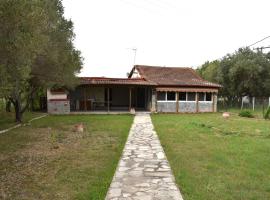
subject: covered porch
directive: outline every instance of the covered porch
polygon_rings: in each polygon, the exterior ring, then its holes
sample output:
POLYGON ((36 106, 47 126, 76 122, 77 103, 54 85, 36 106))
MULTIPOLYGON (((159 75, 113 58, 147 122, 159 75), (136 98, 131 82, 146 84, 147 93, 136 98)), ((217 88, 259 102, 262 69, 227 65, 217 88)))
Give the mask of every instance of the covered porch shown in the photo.
POLYGON ((123 113, 128 112, 133 108, 137 111, 150 111, 151 105, 151 99, 152 89, 150 86, 136 85, 91 85, 85 84, 77 87, 69 93, 70 105, 70 112, 93 112, 97 113, 108 112, 123 113))

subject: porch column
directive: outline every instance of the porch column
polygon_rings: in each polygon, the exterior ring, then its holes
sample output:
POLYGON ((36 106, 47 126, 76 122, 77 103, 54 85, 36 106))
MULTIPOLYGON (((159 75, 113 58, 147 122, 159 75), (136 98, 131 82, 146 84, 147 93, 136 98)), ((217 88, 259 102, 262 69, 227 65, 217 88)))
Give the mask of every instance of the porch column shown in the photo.
POLYGON ((110 112, 110 88, 107 88, 107 111, 110 112))
POLYGON ((212 93, 212 97, 213 107, 212 111, 213 109, 213 112, 217 112, 217 93, 212 93))
POLYGON ((131 110, 132 96, 132 89, 133 88, 129 87, 129 112, 131 110))
POLYGON ((212 112, 215 112, 215 102, 214 93, 210 93, 212 94, 212 112))
POLYGON ((196 97, 195 95, 196 103, 196 111, 198 114, 199 110, 199 106, 198 97, 198 92, 196 92, 196 97))
POLYGON ((176 111, 178 114, 179 110, 179 92, 176 92, 176 111))
POLYGON ((87 108, 86 95, 86 85, 84 88, 84 109, 86 112, 87 108))

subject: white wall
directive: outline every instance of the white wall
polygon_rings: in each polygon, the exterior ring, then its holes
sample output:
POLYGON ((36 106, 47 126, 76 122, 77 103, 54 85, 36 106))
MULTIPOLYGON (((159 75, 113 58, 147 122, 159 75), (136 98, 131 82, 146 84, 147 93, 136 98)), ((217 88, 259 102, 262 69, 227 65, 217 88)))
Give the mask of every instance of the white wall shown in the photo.
POLYGON ((52 94, 50 90, 51 89, 47 89, 47 100, 54 99, 67 99, 67 94, 52 94))

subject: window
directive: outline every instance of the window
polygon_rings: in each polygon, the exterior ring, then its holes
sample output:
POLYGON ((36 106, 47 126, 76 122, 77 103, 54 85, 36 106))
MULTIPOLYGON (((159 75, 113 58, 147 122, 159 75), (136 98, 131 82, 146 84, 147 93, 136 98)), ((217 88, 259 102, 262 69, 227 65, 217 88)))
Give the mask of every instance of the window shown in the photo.
POLYGON ((212 101, 212 93, 206 93, 206 101, 212 101))
POLYGON ((167 101, 175 101, 176 99, 176 93, 174 92, 167 92, 167 101))
POLYGON ((198 92, 199 98, 198 100, 201 101, 205 101, 205 93, 200 92, 199 94, 198 92))
POLYGON ((187 97, 188 101, 195 101, 196 95, 196 93, 195 92, 192 92, 188 93, 188 99, 187 97))
POLYGON ((179 101, 186 101, 186 92, 179 92, 179 101))
POLYGON ((166 101, 166 92, 158 92, 157 95, 157 100, 160 101, 166 101))

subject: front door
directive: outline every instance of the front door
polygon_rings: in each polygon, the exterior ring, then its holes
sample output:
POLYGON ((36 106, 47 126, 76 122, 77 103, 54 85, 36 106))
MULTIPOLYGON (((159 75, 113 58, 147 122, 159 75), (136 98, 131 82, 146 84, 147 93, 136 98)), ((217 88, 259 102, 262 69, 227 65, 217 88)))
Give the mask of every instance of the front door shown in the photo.
POLYGON ((145 88, 137 88, 137 107, 141 109, 145 109, 145 102, 146 92, 145 88))

